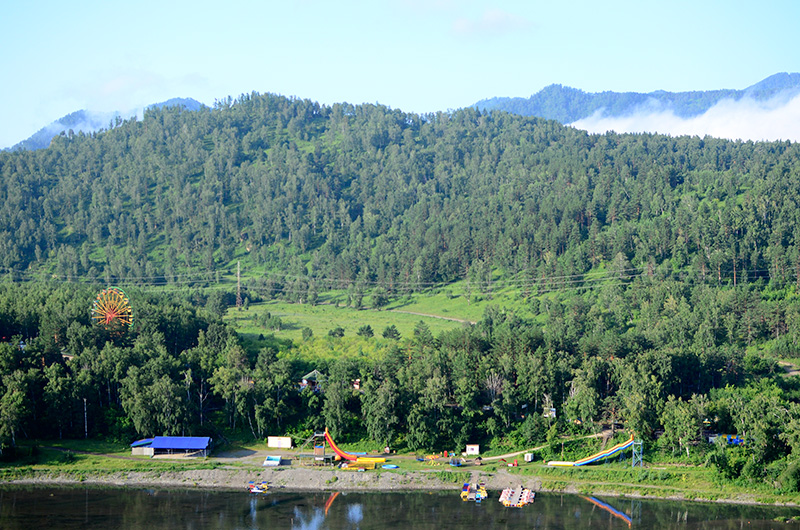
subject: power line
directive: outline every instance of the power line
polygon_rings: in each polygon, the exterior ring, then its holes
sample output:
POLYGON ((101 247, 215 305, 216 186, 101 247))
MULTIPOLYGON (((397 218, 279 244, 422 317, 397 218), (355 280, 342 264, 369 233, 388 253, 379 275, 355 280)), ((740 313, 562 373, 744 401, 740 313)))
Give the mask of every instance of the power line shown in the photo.
MULTIPOLYGON (((233 280, 219 280, 219 272, 194 272, 157 276, 138 276, 120 277, 110 274, 99 276, 77 275, 57 275, 27 270, 0 268, 0 273, 8 275, 14 282, 45 281, 93 284, 112 282, 121 285, 130 285, 146 291, 168 291, 173 292, 193 287, 205 290, 224 290, 232 285, 233 280)), ((541 287, 550 292, 577 289, 589 289, 599 286, 624 285, 642 276, 663 276, 663 271, 649 271, 649 265, 622 269, 612 269, 578 274, 505 278, 494 280, 480 280, 460 279, 469 287, 482 292, 508 290, 519 292, 541 287), (609 280, 616 280, 615 284, 609 284, 609 280)), ((283 274, 270 271, 259 277, 251 277, 250 281, 278 281, 284 285, 270 287, 242 284, 240 274, 236 283, 238 294, 243 290, 264 293, 304 294, 311 287, 333 290, 347 289, 352 286, 363 287, 368 290, 380 287, 389 290, 430 290, 450 287, 454 282, 397 281, 300 276, 283 274), (285 285, 290 282, 308 284, 301 287, 285 285)), ((717 275, 723 279, 742 278, 742 271, 722 271, 718 273, 705 269, 705 275, 710 278, 717 275)), ((668 272, 671 277, 680 276, 699 275, 702 271, 690 266, 668 272)), ((745 271, 748 278, 753 275, 770 278, 771 269, 753 269, 745 271)))

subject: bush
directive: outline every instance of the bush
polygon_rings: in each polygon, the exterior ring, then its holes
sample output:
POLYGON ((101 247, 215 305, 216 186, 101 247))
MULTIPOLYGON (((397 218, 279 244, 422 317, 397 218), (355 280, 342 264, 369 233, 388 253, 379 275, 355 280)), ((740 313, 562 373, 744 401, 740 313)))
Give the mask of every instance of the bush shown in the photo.
MULTIPOLYGON (((732 447, 728 448, 723 441, 718 440, 715 448, 710 454, 707 460, 707 465, 710 465, 717 469, 719 476, 732 480, 737 478, 742 475, 743 469, 750 459, 742 447, 732 447)), ((751 467, 750 471, 754 471, 751 467)))
POLYGON ((780 474, 777 481, 781 489, 786 492, 796 492, 800 491, 800 461, 795 461, 788 464, 788 465, 780 474))
POLYGON ((744 356, 743 363, 744 369, 749 373, 758 376, 763 376, 777 371, 777 366, 775 361, 766 358, 756 352, 749 352, 744 356))
POLYGON ((385 328, 382 333, 383 337, 388 339, 399 340, 401 336, 395 325, 390 325, 385 328))
POLYGON ((362 326, 358 328, 357 335, 359 336, 369 338, 369 337, 373 337, 374 333, 373 330, 369 324, 362 326))
POLYGON ((464 472, 438 471, 432 473, 437 479, 443 482, 448 483, 462 484, 471 480, 471 473, 464 472))
POLYGON ((372 305, 374 309, 380 309, 388 304, 389 302, 388 294, 385 289, 379 287, 373 290, 372 297, 372 305))
POLYGON ((743 478, 753 480, 762 480, 765 474, 764 463, 760 460, 751 458, 747 458, 740 472, 740 477, 743 478))
POLYGON ((635 476, 635 481, 640 483, 642 482, 665 481, 671 480, 673 476, 670 472, 663 470, 640 470, 635 476))

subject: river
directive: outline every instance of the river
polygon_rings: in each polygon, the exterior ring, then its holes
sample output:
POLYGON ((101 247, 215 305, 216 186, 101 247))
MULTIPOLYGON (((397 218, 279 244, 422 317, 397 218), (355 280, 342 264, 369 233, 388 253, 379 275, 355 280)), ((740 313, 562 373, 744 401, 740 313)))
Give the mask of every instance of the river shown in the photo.
POLYGON ((0 528, 5 530, 126 529, 160 530, 165 529, 314 529, 514 529, 518 528, 571 529, 597 528, 608 529, 640 528, 645 529, 738 529, 787 528, 786 523, 777 521, 800 515, 800 509, 793 508, 627 499, 623 498, 549 494, 538 494, 534 503, 523 508, 505 508, 497 500, 498 492, 490 492, 491 497, 480 504, 462 502, 456 492, 360 493, 272 491, 260 496, 228 491, 28 487, 0 488, 0 528))

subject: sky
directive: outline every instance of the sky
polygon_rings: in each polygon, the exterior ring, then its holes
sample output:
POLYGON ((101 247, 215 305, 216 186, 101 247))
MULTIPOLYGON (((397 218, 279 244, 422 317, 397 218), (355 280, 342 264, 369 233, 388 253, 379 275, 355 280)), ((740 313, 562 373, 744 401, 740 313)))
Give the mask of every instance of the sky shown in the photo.
MULTIPOLYGON (((800 23, 800 2, 793 0, 700 0, 660 2, 625 1, 397 0, 330 0, 194 2, 138 0, 134 2, 79 0, 75 2, 30 0, 6 3, 0 16, 0 48, 4 57, 0 87, 0 148, 11 146, 55 120, 77 110, 126 112, 175 97, 191 97, 208 105, 227 97, 253 92, 282 94, 322 102, 377 103, 408 112, 425 113, 467 107, 482 99, 501 96, 528 97, 554 82, 589 92, 616 91, 637 92, 742 89, 778 72, 800 72, 800 51, 797 28, 800 23)), ((590 124, 622 131, 623 123, 590 124)), ((743 130, 748 134, 747 115, 732 120, 744 123, 743 130)), ((772 107, 772 118, 786 114, 772 107)))

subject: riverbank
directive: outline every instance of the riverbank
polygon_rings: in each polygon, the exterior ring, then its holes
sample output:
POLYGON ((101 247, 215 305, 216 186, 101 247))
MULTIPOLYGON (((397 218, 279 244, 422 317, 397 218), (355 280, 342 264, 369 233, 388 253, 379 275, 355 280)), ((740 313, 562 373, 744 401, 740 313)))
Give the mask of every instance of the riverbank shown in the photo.
POLYGON ((72 450, 61 447, 40 446, 30 460, 12 465, 0 465, 0 484, 73 485, 91 485, 99 487, 162 488, 204 488, 243 490, 249 481, 266 481, 274 488, 301 491, 459 491, 465 481, 486 483, 489 492, 497 492, 509 486, 522 486, 537 491, 573 494, 716 502, 723 503, 800 506, 800 494, 787 494, 762 486, 755 487, 720 481, 714 471, 703 466, 652 464, 643 469, 619 464, 610 464, 577 468, 556 468, 537 463, 520 461, 518 466, 510 467, 506 464, 515 461, 514 454, 484 459, 484 465, 478 465, 473 461, 462 467, 450 467, 446 458, 418 460, 414 455, 390 455, 389 460, 399 468, 390 470, 347 471, 339 468, 300 465, 295 451, 283 451, 283 464, 279 467, 262 467, 265 457, 279 452, 258 448, 238 448, 207 458, 150 458, 118 452, 109 453, 72 450))
POLYGON ((159 488, 206 488, 244 491, 247 481, 267 481, 271 488, 301 491, 369 491, 380 492, 403 491, 459 491, 464 481, 483 481, 490 492, 496 493, 508 486, 521 486, 543 492, 636 498, 645 498, 739 504, 789 506, 799 506, 798 498, 779 495, 766 496, 762 493, 739 493, 724 495, 722 491, 706 493, 655 484, 636 484, 600 483, 584 480, 565 480, 519 473, 512 469, 481 470, 476 469, 432 471, 374 470, 363 472, 346 471, 336 468, 310 468, 290 465, 278 468, 252 468, 248 466, 222 466, 209 469, 118 471, 76 472, 56 469, 23 469, 13 477, 6 477, 1 483, 12 485, 89 485, 99 487, 159 488))

